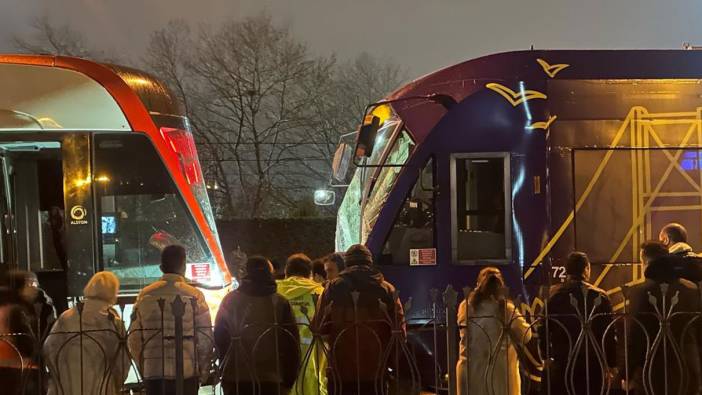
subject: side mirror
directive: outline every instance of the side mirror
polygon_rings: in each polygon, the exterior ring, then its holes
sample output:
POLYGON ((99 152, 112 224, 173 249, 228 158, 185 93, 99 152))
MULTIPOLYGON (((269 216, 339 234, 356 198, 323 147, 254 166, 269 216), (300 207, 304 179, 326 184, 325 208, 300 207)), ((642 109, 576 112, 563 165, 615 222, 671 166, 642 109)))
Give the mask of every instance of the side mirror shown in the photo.
POLYGON ((335 193, 333 190, 323 189, 319 189, 314 192, 314 201, 315 205, 322 206, 327 206, 335 204, 335 193))
POLYGON ((380 118, 373 115, 367 115, 359 131, 356 142, 355 157, 358 158, 371 156, 377 133, 380 126, 380 118))
POLYGON ((346 177, 349 167, 351 159, 352 153, 352 148, 346 143, 340 143, 335 152, 332 164, 333 177, 338 181, 345 181, 346 177))

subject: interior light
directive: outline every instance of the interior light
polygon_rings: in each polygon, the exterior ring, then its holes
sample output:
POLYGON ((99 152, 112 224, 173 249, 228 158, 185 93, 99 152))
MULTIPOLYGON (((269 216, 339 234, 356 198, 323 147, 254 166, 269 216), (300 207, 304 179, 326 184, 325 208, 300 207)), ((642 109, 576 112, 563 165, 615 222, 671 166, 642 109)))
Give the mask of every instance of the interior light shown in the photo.
POLYGON ((379 124, 383 126, 384 122, 391 118, 392 114, 392 110, 389 104, 384 104, 382 105, 377 106, 372 110, 371 114, 379 118, 380 120, 379 124))
POLYGON ((80 188, 91 183, 91 177, 89 176, 84 179, 79 178, 74 181, 75 186, 80 188))

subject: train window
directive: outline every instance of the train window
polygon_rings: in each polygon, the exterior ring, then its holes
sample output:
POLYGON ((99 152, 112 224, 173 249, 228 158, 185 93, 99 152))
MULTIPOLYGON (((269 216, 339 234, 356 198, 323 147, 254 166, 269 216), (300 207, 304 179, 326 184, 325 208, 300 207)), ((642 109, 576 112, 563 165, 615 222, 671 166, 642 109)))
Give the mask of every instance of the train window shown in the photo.
POLYGON ((510 206, 507 192, 509 188, 509 163, 508 156, 504 154, 465 154, 452 157, 452 208, 453 218, 452 241, 453 261, 459 263, 481 263, 487 261, 499 262, 508 260, 510 239, 507 215, 510 206))
POLYGON ((393 144, 384 162, 386 166, 381 168, 376 179, 370 180, 370 193, 365 203, 363 215, 363 229, 361 242, 365 242, 371 229, 373 228, 377 220, 381 210, 385 203, 403 166, 406 162, 415 146, 415 144, 408 132, 403 129, 398 135, 393 144))
POLYGON ((435 232, 434 213, 434 170, 433 159, 429 159, 419 176, 417 181, 409 194, 396 218, 381 255, 380 264, 403 265, 409 265, 412 250, 435 248, 434 237, 435 232))
POLYGON ((105 268, 114 272, 119 276, 124 287, 128 289, 140 288, 160 277, 160 250, 171 243, 186 246, 188 263, 209 263, 213 260, 207 253, 190 217, 189 213, 166 169, 153 146, 146 136, 132 134, 128 135, 95 135, 95 159, 94 183, 101 223, 101 261, 105 268))

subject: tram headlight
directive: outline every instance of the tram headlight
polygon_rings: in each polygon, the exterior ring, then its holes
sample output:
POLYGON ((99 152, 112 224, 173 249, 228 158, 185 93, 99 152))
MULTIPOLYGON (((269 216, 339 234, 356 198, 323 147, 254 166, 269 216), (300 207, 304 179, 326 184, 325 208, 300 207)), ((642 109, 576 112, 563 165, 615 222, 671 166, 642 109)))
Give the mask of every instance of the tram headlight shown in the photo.
POLYGON ((333 190, 323 189, 319 189, 314 192, 314 204, 322 206, 333 205, 335 201, 335 193, 333 190))

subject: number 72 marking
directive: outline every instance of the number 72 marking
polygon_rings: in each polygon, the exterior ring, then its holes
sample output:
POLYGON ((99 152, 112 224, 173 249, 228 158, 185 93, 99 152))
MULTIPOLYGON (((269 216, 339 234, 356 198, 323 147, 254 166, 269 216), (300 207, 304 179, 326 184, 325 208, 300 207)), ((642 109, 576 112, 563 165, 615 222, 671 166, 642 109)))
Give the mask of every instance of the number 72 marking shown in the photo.
POLYGON ((564 266, 553 266, 551 267, 552 275, 554 279, 565 280, 566 276, 566 271, 564 266))

